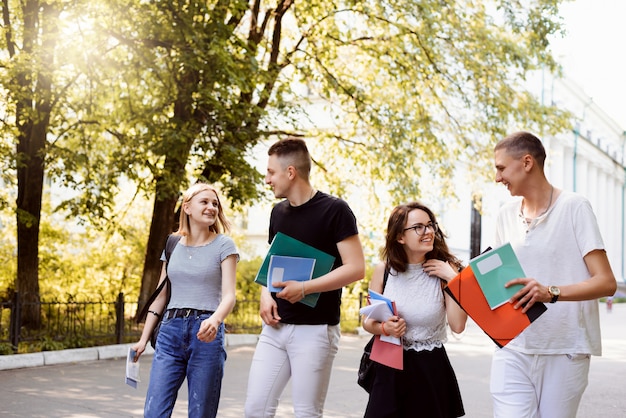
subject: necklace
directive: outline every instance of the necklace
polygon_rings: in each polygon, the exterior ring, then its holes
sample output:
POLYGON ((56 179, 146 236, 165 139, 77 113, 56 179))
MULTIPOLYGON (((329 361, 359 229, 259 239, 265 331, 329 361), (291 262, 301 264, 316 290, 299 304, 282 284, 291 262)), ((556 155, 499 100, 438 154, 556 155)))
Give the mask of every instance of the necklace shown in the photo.
POLYGON ((186 251, 188 256, 188 259, 192 259, 192 258, 197 252, 200 247, 193 247, 185 246, 186 251))
POLYGON ((207 241, 203 241, 201 240, 194 244, 197 244, 195 245, 190 245, 190 244, 187 237, 185 244, 183 244, 183 245, 188 256, 188 259, 192 259, 195 254, 199 251, 199 249, 211 243, 213 240, 211 236, 213 234, 210 234, 208 239, 207 241))
POLYGON ((531 223, 533 219, 535 219, 545 215, 551 206, 553 198, 554 187, 555 186, 551 185, 551 190, 550 195, 549 202, 544 211, 540 214, 534 218, 527 218, 524 214, 524 203, 522 200, 521 214, 526 223, 531 223))

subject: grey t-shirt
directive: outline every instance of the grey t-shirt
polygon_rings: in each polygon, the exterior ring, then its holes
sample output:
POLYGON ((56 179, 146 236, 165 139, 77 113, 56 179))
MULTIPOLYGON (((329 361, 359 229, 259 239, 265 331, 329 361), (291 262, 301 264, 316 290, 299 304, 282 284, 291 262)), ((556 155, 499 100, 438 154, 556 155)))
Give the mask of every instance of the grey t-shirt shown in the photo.
MULTIPOLYGON (((222 279, 221 262, 229 256, 234 255, 239 259, 236 247, 232 239, 225 235, 220 234, 207 245, 196 247, 188 247, 178 242, 171 255, 166 270, 171 282, 171 298, 167 308, 188 308, 215 311, 221 300, 222 279)), ((166 261, 164 251, 161 257, 161 261, 166 261)))

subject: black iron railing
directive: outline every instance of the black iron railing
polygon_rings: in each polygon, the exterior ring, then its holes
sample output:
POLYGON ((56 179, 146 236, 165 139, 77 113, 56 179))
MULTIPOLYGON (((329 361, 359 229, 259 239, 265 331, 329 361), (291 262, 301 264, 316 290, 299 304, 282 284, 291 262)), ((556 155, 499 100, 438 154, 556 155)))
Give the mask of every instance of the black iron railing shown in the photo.
MULTIPOLYGON (((137 303, 125 301, 124 294, 120 293, 115 301, 100 301, 62 302, 54 301, 28 302, 21 300, 19 294, 15 294, 11 301, 0 302, 0 354, 7 354, 45 351, 126 343, 138 340, 143 326, 135 321, 137 303), (22 311, 33 309, 33 305, 38 305, 39 316, 35 326, 31 323, 26 327, 22 322, 22 311)), ((240 299, 226 321, 226 332, 240 334, 249 333, 258 334, 261 329, 261 321, 258 311, 259 303, 258 299, 240 299)), ((362 305, 362 296, 357 297, 346 295, 342 300, 342 332, 354 332, 360 324, 359 309, 362 305)))

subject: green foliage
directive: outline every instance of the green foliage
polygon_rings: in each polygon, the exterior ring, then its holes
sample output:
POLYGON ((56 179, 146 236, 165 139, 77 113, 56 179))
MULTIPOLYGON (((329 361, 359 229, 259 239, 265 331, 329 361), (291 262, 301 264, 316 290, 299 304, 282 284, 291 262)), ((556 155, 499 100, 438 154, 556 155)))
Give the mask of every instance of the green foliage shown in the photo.
POLYGON ((261 289, 260 285, 254 282, 257 273, 263 261, 262 256, 246 260, 241 259, 237 265, 237 298, 246 300, 253 299, 251 300, 258 299, 261 289))
POLYGON ((238 333, 253 333, 260 332, 262 322, 259 313, 259 304, 260 286, 253 281, 263 261, 261 257, 257 257, 249 260, 240 260, 237 266, 237 277, 236 290, 237 302, 232 312, 228 317, 226 321, 229 332, 238 333))
MULTIPOLYGON (((390 193, 393 202, 419 197, 422 192, 421 177, 446 182, 459 162, 485 177, 492 172, 491 149, 495 141, 514 127, 521 126, 534 131, 554 131, 567 127, 567 112, 544 106, 528 92, 524 82, 530 72, 544 69, 557 71, 557 66, 546 49, 549 35, 556 33, 560 27, 555 15, 557 3, 552 1, 527 3, 524 7, 517 3, 502 2, 503 9, 496 10, 481 2, 399 1, 391 5, 375 1, 349 3, 350 7, 334 9, 327 1, 317 1, 320 10, 335 12, 315 14, 299 9, 295 11, 306 43, 306 53, 290 55, 290 62, 303 79, 313 79, 319 82, 314 93, 328 103, 326 107, 335 118, 335 125, 317 127, 308 131, 320 141, 316 155, 324 156, 318 162, 332 189, 341 196, 353 190, 372 190, 372 197, 383 191, 390 193), (351 174, 348 179, 344 174, 348 167, 351 174)), ((454 193, 452 188, 438 187, 439 194, 454 193)))
MULTIPOLYGON (((130 297, 138 297, 148 224, 147 215, 142 214, 143 205, 136 203, 134 210, 120 213, 109 231, 100 231, 96 229, 59 221, 60 217, 44 216, 40 228, 40 278, 41 296, 43 300, 72 301, 114 300, 120 292, 130 297)), ((44 207, 44 215, 51 209, 47 203, 44 207)))
MULTIPOLYGON (((397 202, 420 197, 430 186, 442 195, 455 193, 449 185, 453 168, 462 163, 478 180, 491 174, 491 149, 495 141, 516 126, 547 134, 567 128, 568 113, 545 105, 529 92, 524 82, 533 71, 560 71, 550 53, 549 37, 561 32, 557 0, 513 1, 345 1, 313 0, 298 8, 295 2, 249 1, 218 2, 93 0, 68 2, 54 1, 37 10, 42 25, 38 33, 25 33, 23 1, 9 0, 3 4, 11 25, 4 24, 0 41, 0 89, 7 98, 0 120, 0 180, 8 189, 0 191, 0 206, 41 228, 41 288, 44 295, 97 294, 101 297, 137 293, 150 223, 170 216, 146 210, 136 224, 125 218, 132 205, 174 199, 187 183, 199 178, 219 184, 235 208, 263 198, 262 175, 253 167, 254 148, 262 139, 291 134, 307 137, 321 174, 313 183, 343 198, 357 192, 372 208, 359 219, 361 230, 376 231, 388 208, 397 202), (40 133, 46 144, 33 157, 44 158, 47 181, 64 186, 62 198, 50 203, 44 214, 68 216, 69 222, 55 216, 43 221, 15 206, 16 170, 29 161, 14 145, 25 123, 47 122, 40 133)), ((15 286, 15 244, 2 233, 0 283, 5 287, 15 286)), ((375 253, 376 235, 363 238, 368 256, 375 253)), ((238 289, 243 295, 254 294, 254 285, 238 289)), ((158 239, 147 250, 151 255, 158 239)))
POLYGON ((39 351, 50 351, 61 350, 67 347, 74 347, 78 348, 83 347, 79 345, 67 344, 67 345, 62 342, 56 341, 49 336, 45 336, 30 350, 39 351))
POLYGON ((15 235, 16 233, 15 222, 11 222, 9 217, 0 211, 0 301, 10 300, 15 287, 15 282, 17 267, 17 249, 15 235))
POLYGON ((0 343, 0 355, 9 355, 14 353, 13 348, 13 346, 9 343, 0 343))

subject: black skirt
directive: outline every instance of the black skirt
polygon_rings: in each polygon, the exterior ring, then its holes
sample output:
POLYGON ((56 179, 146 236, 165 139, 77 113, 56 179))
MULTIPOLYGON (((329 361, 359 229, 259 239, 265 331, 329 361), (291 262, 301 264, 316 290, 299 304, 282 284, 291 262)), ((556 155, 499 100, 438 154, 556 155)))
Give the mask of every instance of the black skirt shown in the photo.
POLYGON ((461 417, 465 414, 457 379, 444 347, 421 351, 409 350, 404 350, 404 370, 398 370, 376 363, 376 375, 365 414, 365 418, 410 418, 450 418, 461 417))

